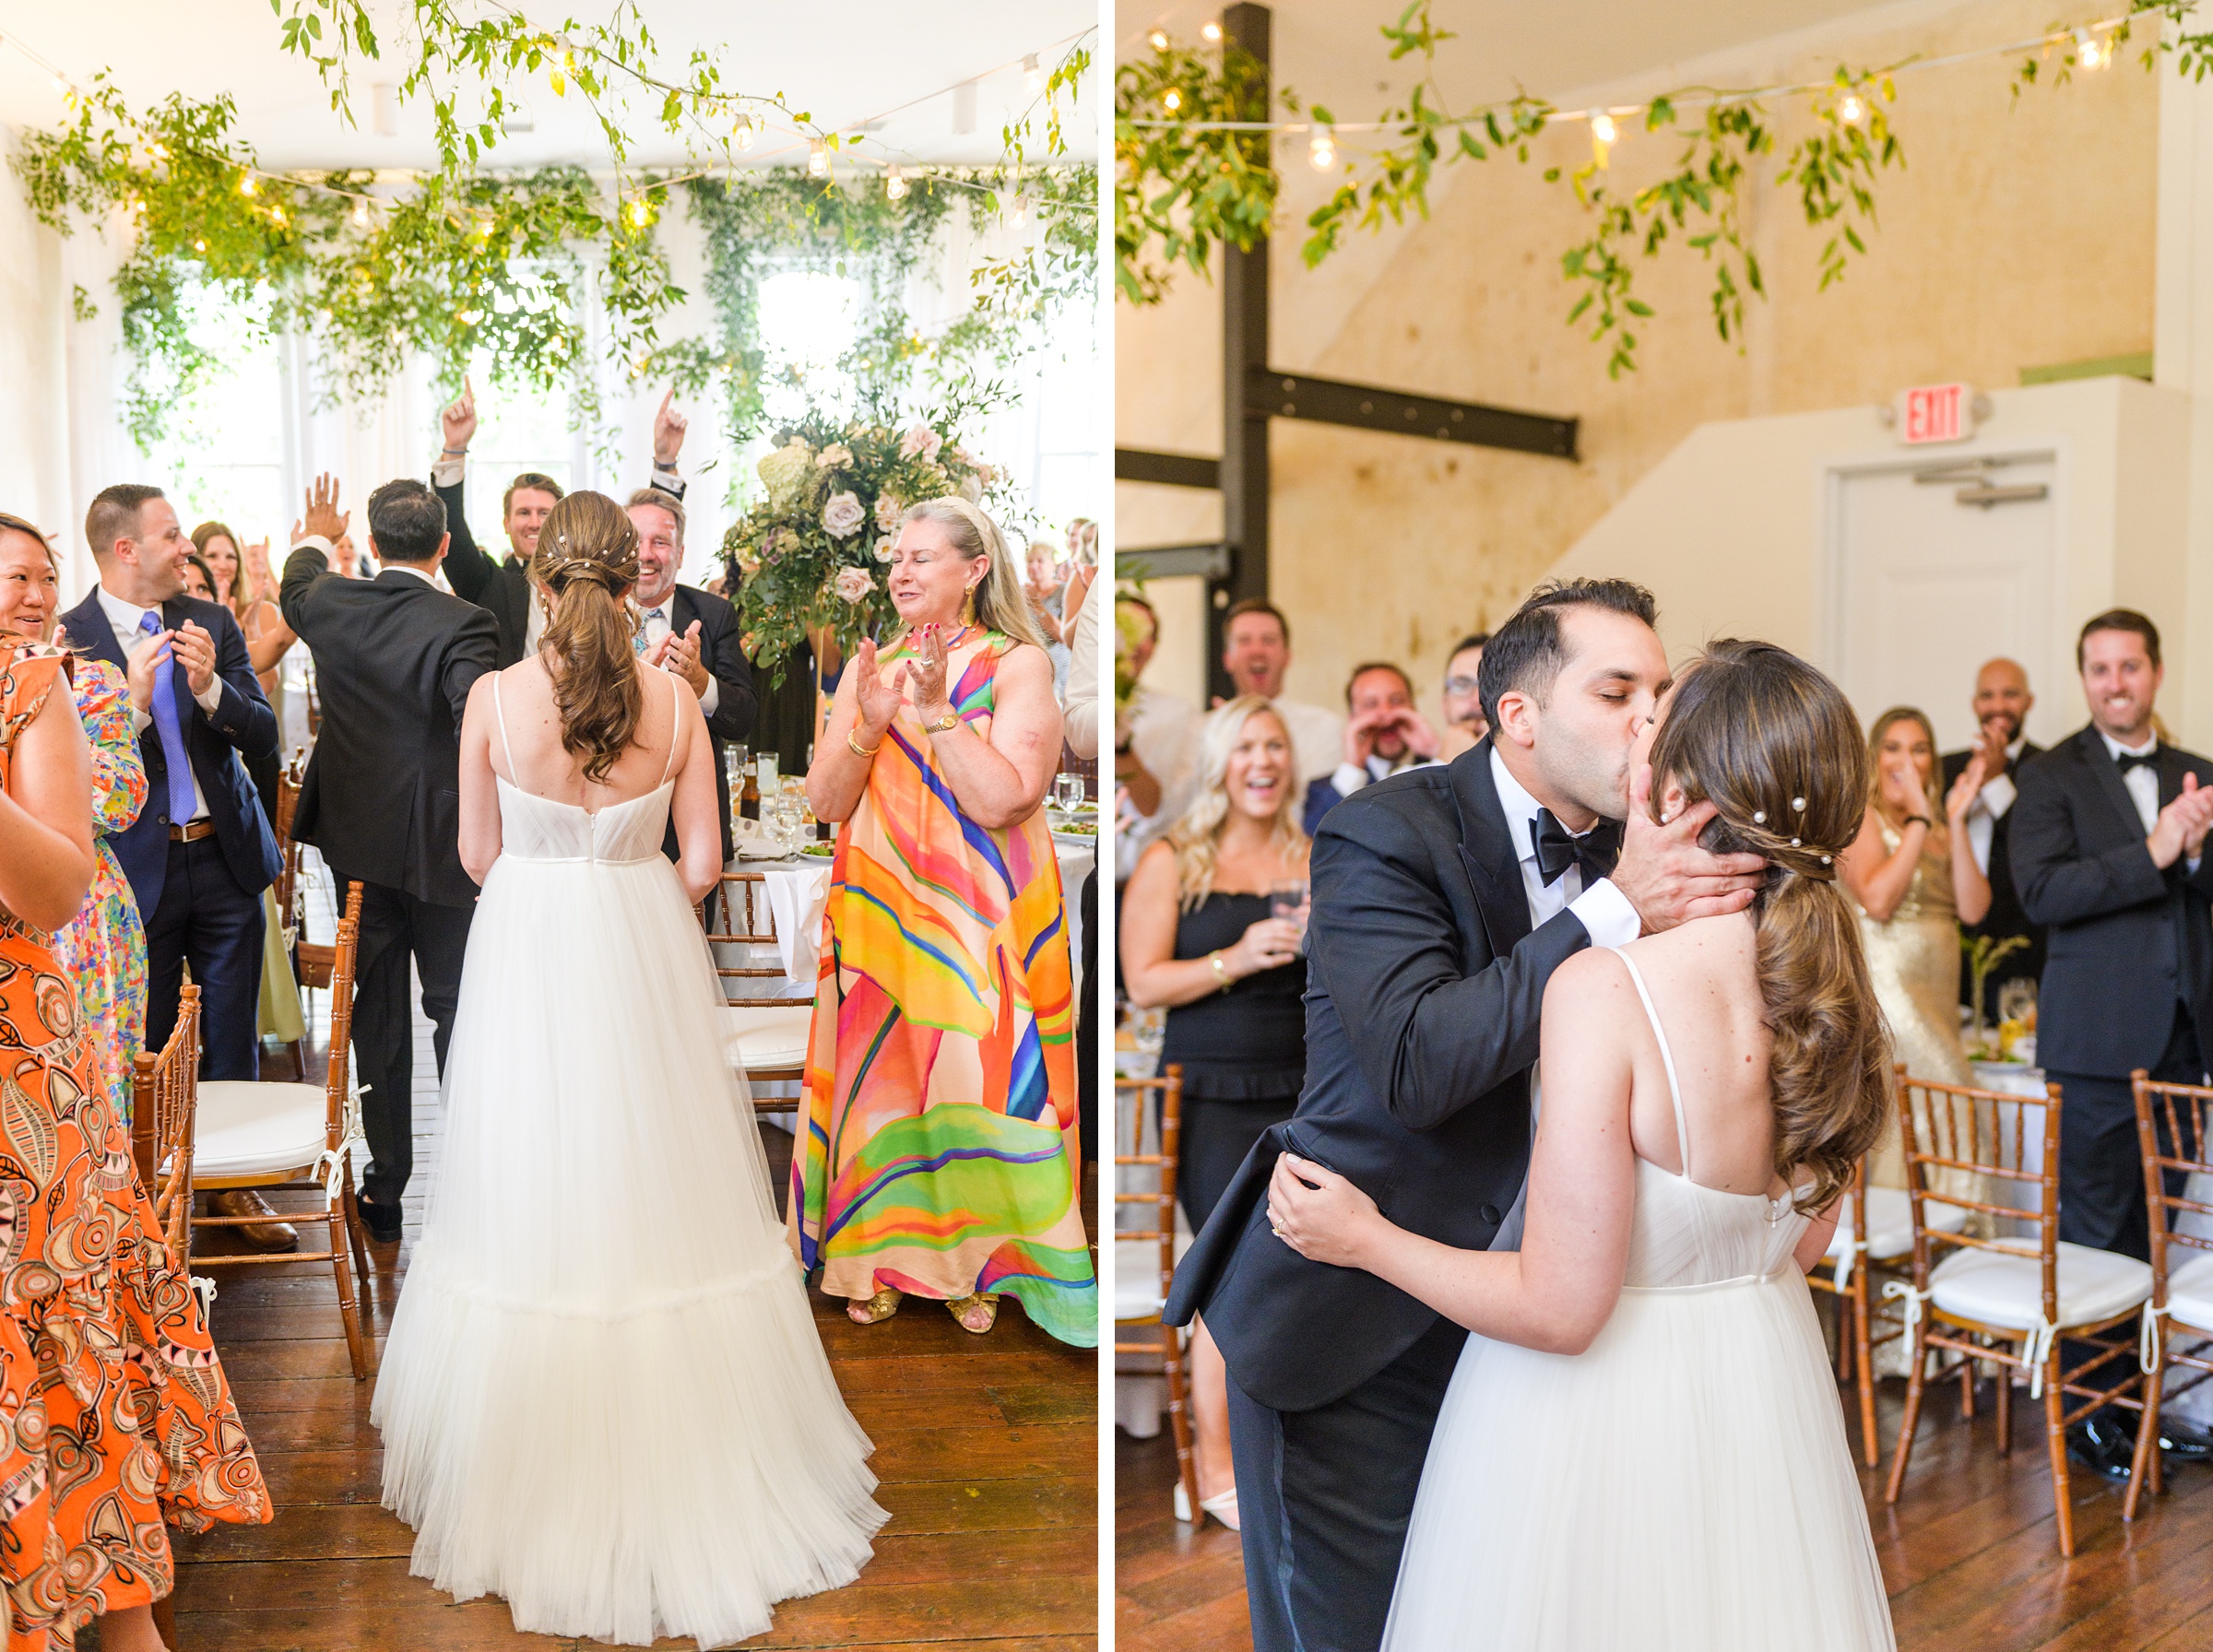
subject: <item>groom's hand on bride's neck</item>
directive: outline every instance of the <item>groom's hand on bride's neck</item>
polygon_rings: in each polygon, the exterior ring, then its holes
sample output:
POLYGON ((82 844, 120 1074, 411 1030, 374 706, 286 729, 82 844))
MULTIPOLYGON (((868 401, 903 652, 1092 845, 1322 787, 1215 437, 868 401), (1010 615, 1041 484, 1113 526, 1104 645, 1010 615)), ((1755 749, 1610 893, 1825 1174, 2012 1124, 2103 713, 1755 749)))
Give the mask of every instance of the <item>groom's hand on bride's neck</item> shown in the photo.
POLYGON ((1650 765, 1642 765, 1634 778, 1621 853, 1612 880, 1639 914, 1644 934, 1657 933, 1693 919, 1744 911, 1751 903, 1768 863, 1752 854, 1714 855, 1698 845, 1698 838, 1717 810, 1710 801, 1677 809, 1667 821, 1654 821, 1651 806, 1652 777, 1650 765))

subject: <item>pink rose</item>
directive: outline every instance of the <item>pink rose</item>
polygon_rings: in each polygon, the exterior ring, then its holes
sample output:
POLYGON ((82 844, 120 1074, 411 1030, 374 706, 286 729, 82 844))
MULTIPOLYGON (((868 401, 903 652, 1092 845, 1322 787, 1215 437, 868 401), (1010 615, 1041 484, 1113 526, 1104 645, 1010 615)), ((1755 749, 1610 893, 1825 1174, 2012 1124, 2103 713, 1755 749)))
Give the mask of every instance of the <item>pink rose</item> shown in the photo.
POLYGON ((881 533, 889 534, 896 532, 900 518, 905 508, 905 502, 889 493, 878 495, 874 508, 875 524, 881 533))
POLYGON ((836 594, 850 603, 858 603, 874 590, 875 583, 872 577, 861 568, 848 566, 840 570, 834 582, 836 594))
POLYGON ((943 442, 937 432, 926 426, 917 425, 908 429, 903 435, 899 450, 902 457, 913 457, 918 454, 927 462, 935 460, 943 442))
POLYGON ((852 490, 844 490, 831 497, 823 507, 821 517, 824 530, 834 538, 847 538, 858 530, 868 515, 852 490))

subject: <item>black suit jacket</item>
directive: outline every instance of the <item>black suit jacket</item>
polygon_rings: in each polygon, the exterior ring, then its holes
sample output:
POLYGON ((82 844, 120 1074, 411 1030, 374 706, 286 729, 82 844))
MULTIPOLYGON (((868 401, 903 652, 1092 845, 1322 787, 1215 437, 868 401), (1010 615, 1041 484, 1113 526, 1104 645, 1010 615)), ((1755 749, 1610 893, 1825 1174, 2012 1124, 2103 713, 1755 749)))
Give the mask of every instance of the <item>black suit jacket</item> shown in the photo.
MULTIPOLYGON (((2012 819, 2011 851, 2015 879, 2027 916, 2047 927, 2047 956, 2039 994, 2039 1064, 2058 1072, 2117 1078, 2157 1065, 2168 1043, 2178 1000, 2191 1010, 2203 1046, 2213 1031, 2213 852, 2190 875, 2183 859, 2162 870, 2150 858, 2145 828, 2112 758, 2094 727, 2087 727, 2021 771, 2012 819)), ((2213 785, 2213 762, 2162 744, 2157 752, 2161 806, 2180 794, 2185 773, 2195 773, 2200 785, 2213 785)))
POLYGON ((530 585, 521 562, 512 556, 496 561, 474 540, 465 514, 465 483, 434 488, 445 509, 450 542, 443 567, 455 595, 491 614, 496 623, 496 668, 503 669, 520 662, 527 645, 530 585))
MULTIPOLYGON (((254 785, 240 760, 259 761, 275 756, 279 739, 276 717, 253 669, 243 634, 227 607, 181 595, 161 605, 163 626, 173 631, 189 620, 200 625, 214 640, 221 697, 214 713, 204 712, 194 700, 183 664, 172 658, 171 668, 175 703, 189 760, 227 865, 242 889, 256 896, 274 881, 281 867, 273 834, 254 785)), ((139 748, 149 787, 148 802, 130 829, 109 840, 142 914, 150 921, 159 904, 169 859, 170 808, 166 757, 158 729, 151 722, 140 732, 139 748)), ((62 620, 67 642, 77 653, 126 669, 127 663, 96 590, 62 620)))
MULTIPOLYGON (((695 620, 700 624, 700 659, 718 685, 716 713, 706 719, 714 748, 725 865, 732 858, 734 848, 727 766, 722 758, 726 743, 749 741, 757 719, 758 706, 750 667, 740 648, 739 621, 732 605, 715 594, 679 584, 669 597, 671 631, 682 635, 695 620)), ((673 862, 680 857, 673 820, 665 836, 664 854, 673 862)))
POLYGON ((1492 779, 1488 738, 1450 764, 1418 767, 1363 788, 1331 810, 1313 843, 1306 1084, 1293 1119, 1268 1131, 1249 1154, 1178 1271, 1166 1317, 1177 1324, 1201 1314, 1239 1386, 1259 1403, 1281 1410, 1306 1410, 1338 1398, 1380 1370, 1436 1325, 1437 1312, 1373 1275, 1304 1260, 1271 1233, 1265 1218, 1266 1186, 1278 1153, 1286 1148, 1348 1176, 1402 1226, 1458 1248, 1486 1249, 1523 1184, 1530 1152, 1529 1073, 1538 1056, 1542 998, 1552 972, 1591 940, 1580 918, 1565 910, 1533 931, 1519 864, 1492 779))
POLYGON ((494 666, 499 639, 492 616, 406 572, 389 568, 373 582, 332 576, 323 552, 309 546, 295 551, 284 569, 279 602, 285 620, 308 645, 315 659, 323 719, 292 826, 295 838, 316 845, 336 874, 406 891, 427 903, 471 907, 479 888, 463 868, 458 855, 458 734, 471 687, 494 666))
MULTIPOLYGON (((2009 954, 1989 976, 1989 990, 1994 993, 1998 984, 2014 979, 2040 980, 2046 955, 2046 938, 2042 926, 2030 921, 2021 905, 2012 864, 2011 835, 2015 809, 2009 809, 1993 823, 1988 872, 1993 904, 1982 924, 1961 926, 1969 937, 2024 937, 2030 944, 2009 954)), ((1947 793, 1964 771, 1972 752, 1964 749, 1943 755, 1941 765, 1943 784, 1947 793)), ((2042 753, 2043 749, 2025 740, 2018 754, 2009 761, 2006 773, 2014 779, 2018 792, 2021 770, 2042 753)), ((1969 1002, 1972 989, 1965 968, 1960 971, 1961 1003, 1969 1002)))

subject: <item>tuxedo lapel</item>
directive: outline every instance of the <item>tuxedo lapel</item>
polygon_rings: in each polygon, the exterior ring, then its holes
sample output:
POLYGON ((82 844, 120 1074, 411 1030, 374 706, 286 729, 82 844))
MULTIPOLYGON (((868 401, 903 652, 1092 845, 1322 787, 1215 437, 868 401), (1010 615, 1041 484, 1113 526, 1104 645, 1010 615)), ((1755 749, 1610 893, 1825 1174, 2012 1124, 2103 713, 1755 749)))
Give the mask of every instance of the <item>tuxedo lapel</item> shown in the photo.
POLYGON ((2157 749, 2157 770, 2160 785, 2159 798, 2161 808, 2182 795, 2183 776, 2187 771, 2183 753, 2179 749, 2161 743, 2157 749))
MULTIPOLYGON (((2135 801, 2096 728, 2092 726, 2084 728, 2076 738, 2082 760, 2093 775, 2097 785, 2132 832, 2141 833, 2142 822, 2135 801)), ((2166 782, 2162 761, 2162 798, 2166 782)))
POLYGON ((1531 933, 1532 924, 1520 867, 1491 772, 1491 742, 1487 737, 1451 764, 1451 789, 1461 823, 1460 856, 1473 886, 1494 956, 1502 958, 1531 933))
POLYGON ((127 660, 118 644, 105 609, 101 606, 97 588, 77 608, 64 616, 63 626, 69 645, 74 652, 85 657, 101 660, 127 672, 127 660))

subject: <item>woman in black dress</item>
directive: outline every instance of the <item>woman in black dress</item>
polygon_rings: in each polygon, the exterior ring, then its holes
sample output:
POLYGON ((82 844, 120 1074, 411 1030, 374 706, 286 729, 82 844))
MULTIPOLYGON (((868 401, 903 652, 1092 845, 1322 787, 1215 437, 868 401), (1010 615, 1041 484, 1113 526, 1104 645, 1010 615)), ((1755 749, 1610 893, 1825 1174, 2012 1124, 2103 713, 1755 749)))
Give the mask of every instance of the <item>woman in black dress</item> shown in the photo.
MULTIPOLYGON (((1304 795, 1288 732, 1266 699, 1245 695, 1214 711, 1201 729, 1197 793, 1183 817, 1142 855, 1122 894, 1119 962, 1128 995, 1138 1007, 1168 1009, 1162 1061, 1182 1066, 1183 1119, 1178 1191, 1192 1230, 1201 1227, 1247 1153, 1267 1127, 1292 1115, 1305 1075, 1302 924, 1272 915, 1273 888, 1308 879, 1308 841, 1298 827, 1304 795)), ((1202 1324, 1195 1324, 1192 1343, 1192 1397, 1201 1506, 1234 1528, 1239 1523, 1227 1425, 1225 1368, 1202 1324)))

